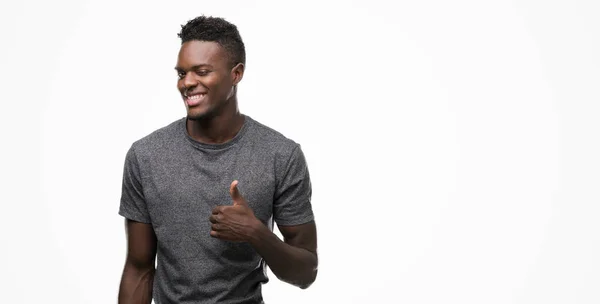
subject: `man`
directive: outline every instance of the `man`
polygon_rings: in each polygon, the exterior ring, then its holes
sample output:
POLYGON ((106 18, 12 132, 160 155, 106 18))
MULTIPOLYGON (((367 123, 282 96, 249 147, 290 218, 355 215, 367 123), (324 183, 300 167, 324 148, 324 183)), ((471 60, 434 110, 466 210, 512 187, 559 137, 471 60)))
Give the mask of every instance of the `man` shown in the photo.
POLYGON ((244 74, 245 48, 236 26, 220 18, 201 16, 188 22, 178 35, 182 41, 176 67, 178 78, 177 84, 187 111, 187 116, 133 143, 125 158, 122 194, 119 214, 125 217, 128 243, 127 257, 120 285, 119 303, 150 303, 153 297, 156 304, 179 303, 263 303, 260 285, 267 282, 266 264, 279 279, 304 289, 313 283, 317 274, 317 244, 316 229, 311 204, 311 184, 305 158, 299 144, 239 112, 236 98, 237 86, 244 74), (274 221, 285 238, 282 242, 272 231, 274 221))

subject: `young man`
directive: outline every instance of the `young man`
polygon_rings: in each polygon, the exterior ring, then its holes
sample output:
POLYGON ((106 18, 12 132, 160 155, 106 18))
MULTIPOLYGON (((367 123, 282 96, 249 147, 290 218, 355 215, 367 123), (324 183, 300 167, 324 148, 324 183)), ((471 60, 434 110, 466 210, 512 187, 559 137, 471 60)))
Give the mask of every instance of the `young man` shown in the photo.
POLYGON ((127 257, 120 285, 119 303, 150 303, 153 297, 156 304, 213 303, 263 303, 260 285, 267 282, 266 264, 280 280, 305 289, 314 282, 317 274, 317 235, 311 204, 311 185, 306 161, 300 146, 292 140, 239 112, 236 97, 237 86, 244 74, 245 48, 236 26, 220 18, 202 16, 189 21, 178 34, 182 41, 176 67, 178 78, 177 85, 187 111, 187 116, 133 143, 126 156, 119 214, 125 217, 128 243, 127 257), (285 238, 282 242, 272 231, 274 221, 285 238))

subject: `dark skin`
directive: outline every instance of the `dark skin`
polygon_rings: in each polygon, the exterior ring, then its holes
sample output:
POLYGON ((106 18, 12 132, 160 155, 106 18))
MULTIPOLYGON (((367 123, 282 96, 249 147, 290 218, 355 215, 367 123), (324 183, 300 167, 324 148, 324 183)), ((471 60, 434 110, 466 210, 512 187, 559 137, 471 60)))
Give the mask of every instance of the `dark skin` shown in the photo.
POLYGON ((255 217, 253 212, 237 187, 238 181, 233 181, 230 187, 230 193, 233 204, 215 207, 209 219, 212 224, 210 233, 212 237, 234 242, 249 242, 254 248, 265 260, 275 275, 281 280, 304 289, 309 287, 316 280, 318 262, 316 228, 314 221, 306 224, 294 226, 277 226, 284 237, 283 242, 274 234, 259 220, 255 217))
POLYGON ((127 257, 121 280, 118 297, 118 304, 135 303, 151 303, 152 295, 153 282, 155 270, 155 259, 157 247, 157 238, 151 225, 130 220, 126 220, 127 248, 127 257))
MULTIPOLYGON (((224 143, 232 139, 243 126, 244 119, 238 109, 236 93, 237 85, 243 77, 244 67, 242 63, 232 62, 228 53, 216 42, 190 41, 183 44, 180 50, 176 68, 179 78, 177 84, 187 110, 187 130, 191 137, 200 142, 212 144, 224 143)), ((265 261, 275 275, 281 280, 303 289, 308 288, 316 279, 318 262, 316 225, 314 221, 305 224, 293 226, 277 226, 285 240, 281 240, 256 217, 237 187, 237 181, 233 181, 230 187, 231 203, 215 207, 209 219, 211 226, 210 236, 228 242, 248 242, 265 261)), ((134 303, 150 303, 152 296, 152 285, 154 277, 157 240, 152 225, 126 220, 128 246, 127 257, 119 291, 119 304, 134 303)))

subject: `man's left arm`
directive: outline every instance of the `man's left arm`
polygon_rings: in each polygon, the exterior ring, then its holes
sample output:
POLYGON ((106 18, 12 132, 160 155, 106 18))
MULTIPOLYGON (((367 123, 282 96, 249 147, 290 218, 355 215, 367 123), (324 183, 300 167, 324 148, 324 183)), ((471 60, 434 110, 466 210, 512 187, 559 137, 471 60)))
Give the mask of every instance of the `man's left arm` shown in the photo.
POLYGON ((304 289, 309 287, 316 279, 318 262, 316 225, 312 211, 311 200, 312 189, 306 160, 299 146, 297 146, 286 165, 278 176, 278 184, 273 205, 273 216, 284 239, 280 240, 267 226, 257 219, 237 186, 237 181, 232 182, 230 189, 233 205, 216 207, 209 220, 212 224, 211 236, 225 240, 250 243, 260 256, 261 255, 274 274, 281 280, 304 289))
POLYGON ((237 187, 237 180, 231 184, 230 192, 234 205, 215 207, 209 219, 212 224, 210 235, 216 238, 236 242, 247 242, 251 244, 258 254, 262 256, 275 275, 281 280, 304 289, 309 287, 316 279, 318 262, 316 225, 314 220, 304 224, 290 226, 278 225, 279 229, 284 237, 284 241, 280 240, 271 230, 256 217, 237 187))
POLYGON ((284 239, 280 240, 273 232, 260 222, 255 227, 249 237, 249 242, 262 257, 278 279, 304 289, 310 286, 316 280, 318 263, 317 246, 317 233, 311 203, 311 196, 312 192, 309 172, 305 156, 298 144, 293 150, 285 164, 280 163, 276 166, 284 170, 277 170, 278 187, 275 193, 275 199, 273 207, 273 216, 284 239))
POLYGON ((281 280, 304 289, 309 287, 315 280, 317 275, 318 262, 316 225, 314 221, 305 224, 293 226, 277 226, 285 240, 283 242, 263 224, 259 221, 252 230, 249 236, 249 242, 262 257, 275 275, 281 280))

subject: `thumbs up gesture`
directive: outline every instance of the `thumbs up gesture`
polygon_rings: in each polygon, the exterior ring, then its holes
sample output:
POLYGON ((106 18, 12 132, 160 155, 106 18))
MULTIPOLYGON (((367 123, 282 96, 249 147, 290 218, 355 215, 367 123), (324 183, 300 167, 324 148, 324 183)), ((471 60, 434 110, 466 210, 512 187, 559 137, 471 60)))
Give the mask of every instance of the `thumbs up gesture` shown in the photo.
POLYGON ((210 234, 212 237, 235 242, 242 242, 247 241, 257 225, 262 224, 255 216, 247 201, 241 194, 237 187, 238 181, 236 180, 231 183, 229 191, 233 202, 233 205, 218 206, 213 209, 212 214, 209 219, 212 224, 210 234))
POLYGON ((248 204, 239 191, 237 187, 238 181, 234 180, 230 186, 230 194, 233 201, 233 205, 239 205, 248 206, 248 204))

